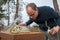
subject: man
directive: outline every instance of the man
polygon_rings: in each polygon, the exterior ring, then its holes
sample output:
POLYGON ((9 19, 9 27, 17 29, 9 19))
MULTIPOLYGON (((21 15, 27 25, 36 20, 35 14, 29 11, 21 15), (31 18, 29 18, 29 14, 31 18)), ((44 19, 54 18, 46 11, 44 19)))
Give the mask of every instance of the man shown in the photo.
POLYGON ((21 23, 18 25, 22 26, 26 26, 32 23, 33 22, 37 23, 39 26, 39 27, 42 31, 43 32, 45 33, 45 38, 46 36, 45 40, 48 40, 49 37, 49 40, 58 40, 58 35, 57 34, 60 28, 59 25, 60 27, 60 19, 58 13, 54 11, 51 7, 46 6, 38 7, 33 3, 29 3, 26 7, 27 14, 29 15, 30 19, 28 22, 24 23, 21 23), (52 31, 53 29, 53 32, 47 33, 48 28, 49 29, 52 31), (48 37, 48 35, 49 35, 49 36, 48 37))

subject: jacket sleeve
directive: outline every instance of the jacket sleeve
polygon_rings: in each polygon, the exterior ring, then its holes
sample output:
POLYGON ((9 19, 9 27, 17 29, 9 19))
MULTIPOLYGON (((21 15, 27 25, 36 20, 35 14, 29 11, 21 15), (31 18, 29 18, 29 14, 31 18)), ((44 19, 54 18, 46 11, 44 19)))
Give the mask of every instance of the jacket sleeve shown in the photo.
POLYGON ((26 23, 26 25, 28 25, 32 23, 34 21, 30 18, 26 23))
POLYGON ((54 8, 50 8, 50 12, 53 17, 55 20, 58 26, 59 25, 60 27, 60 17, 57 12, 52 9, 54 8))

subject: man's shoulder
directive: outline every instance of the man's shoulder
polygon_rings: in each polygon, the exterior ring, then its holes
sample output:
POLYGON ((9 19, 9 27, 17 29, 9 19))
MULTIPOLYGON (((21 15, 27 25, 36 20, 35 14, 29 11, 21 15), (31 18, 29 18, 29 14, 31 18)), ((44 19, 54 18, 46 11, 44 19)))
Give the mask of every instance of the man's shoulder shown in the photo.
POLYGON ((49 6, 42 6, 38 7, 38 10, 41 11, 46 11, 53 10, 53 8, 49 6))
POLYGON ((48 8, 49 7, 50 9, 50 6, 40 6, 37 8, 48 8))
POLYGON ((39 8, 52 8, 49 6, 39 6, 41 7, 36 7, 39 8))

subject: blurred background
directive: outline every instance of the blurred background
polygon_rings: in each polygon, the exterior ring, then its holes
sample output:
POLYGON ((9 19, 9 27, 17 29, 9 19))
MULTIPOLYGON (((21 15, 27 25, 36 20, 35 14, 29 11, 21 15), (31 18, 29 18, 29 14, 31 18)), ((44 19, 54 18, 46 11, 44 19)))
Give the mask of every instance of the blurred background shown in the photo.
MULTIPOLYGON (((27 4, 32 2, 36 4, 38 7, 41 6, 49 6, 53 8, 57 13, 58 11, 59 16, 60 14, 60 7, 59 3, 60 5, 60 0, 0 0, 0 29, 5 29, 9 27, 9 25, 13 24, 15 21, 24 22, 28 21, 29 19, 28 14, 27 16, 26 9, 25 8, 27 4)), ((30 26, 37 24, 33 22, 30 26)))

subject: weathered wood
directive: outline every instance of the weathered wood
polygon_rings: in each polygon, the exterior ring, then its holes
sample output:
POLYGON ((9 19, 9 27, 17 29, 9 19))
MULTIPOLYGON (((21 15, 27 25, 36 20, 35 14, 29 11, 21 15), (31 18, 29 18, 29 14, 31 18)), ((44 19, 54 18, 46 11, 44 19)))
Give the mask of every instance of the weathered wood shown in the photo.
POLYGON ((44 40, 44 33, 39 32, 35 32, 25 33, 16 34, 4 33, 1 32, 0 35, 0 39, 3 40, 44 40))

